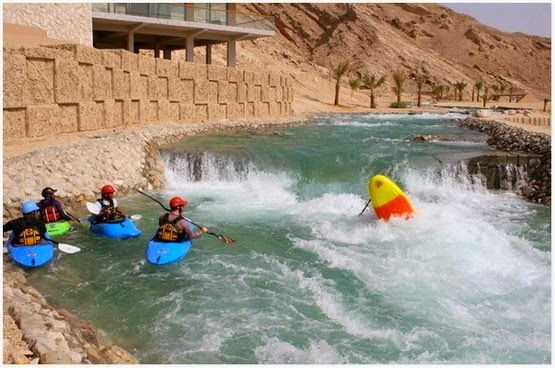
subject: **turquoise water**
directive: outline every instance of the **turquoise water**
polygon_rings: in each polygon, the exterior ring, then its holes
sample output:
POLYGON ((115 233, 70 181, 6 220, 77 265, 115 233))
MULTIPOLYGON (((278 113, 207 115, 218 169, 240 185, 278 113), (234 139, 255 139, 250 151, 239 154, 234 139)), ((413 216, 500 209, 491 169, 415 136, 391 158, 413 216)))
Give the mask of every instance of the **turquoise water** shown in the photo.
POLYGON ((510 192, 488 192, 477 178, 470 178, 458 160, 463 155, 490 151, 482 134, 459 128, 457 120, 466 117, 459 115, 345 115, 320 117, 311 125, 194 136, 161 151, 166 165, 166 188, 149 193, 165 203, 175 194, 187 198, 186 216, 209 227, 211 231, 237 239, 232 247, 207 234, 194 242, 191 252, 180 263, 156 267, 145 262, 144 250, 163 208, 140 194, 118 197, 127 213, 143 215, 136 223, 144 232, 139 239, 111 241, 89 233, 85 224, 78 224, 62 241, 82 247, 78 254, 60 254, 49 267, 29 272, 29 281, 43 291, 49 301, 93 322, 105 332, 107 342, 124 347, 144 363, 351 363, 551 363, 551 216, 548 208, 526 202, 510 192), (367 179, 384 172, 404 189, 418 212, 412 220, 379 221, 371 208, 358 217, 367 200, 367 179), (412 141, 413 135, 442 135, 451 141, 420 143, 412 141))

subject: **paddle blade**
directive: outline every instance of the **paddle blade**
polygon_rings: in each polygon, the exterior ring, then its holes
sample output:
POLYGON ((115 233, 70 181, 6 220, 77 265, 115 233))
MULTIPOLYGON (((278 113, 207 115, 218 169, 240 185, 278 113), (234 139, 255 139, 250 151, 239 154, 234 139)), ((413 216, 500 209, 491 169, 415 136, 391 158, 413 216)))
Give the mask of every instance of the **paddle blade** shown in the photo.
POLYGON ((68 244, 62 243, 58 243, 58 249, 63 252, 66 253, 71 254, 79 252, 81 249, 78 247, 68 244))
POLYGON ((223 235, 219 235, 218 238, 219 239, 225 243, 227 244, 231 244, 235 242, 235 240, 229 237, 223 235))
POLYGON ((100 213, 101 209, 100 205, 96 202, 94 203, 90 202, 86 202, 86 206, 88 211, 93 214, 96 215, 97 215, 100 213))
POLYGON ((235 242, 235 240, 229 237, 223 235, 219 235, 212 232, 207 232, 207 233, 216 237, 220 240, 227 244, 230 244, 235 242))

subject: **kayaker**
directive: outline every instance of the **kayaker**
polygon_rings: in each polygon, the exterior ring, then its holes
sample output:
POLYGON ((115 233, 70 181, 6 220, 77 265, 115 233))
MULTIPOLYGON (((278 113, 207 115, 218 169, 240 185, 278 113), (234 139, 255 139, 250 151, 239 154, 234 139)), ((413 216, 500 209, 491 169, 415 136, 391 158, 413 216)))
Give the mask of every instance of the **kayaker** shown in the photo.
POLYGON ((36 245, 41 243, 45 239, 47 230, 45 224, 37 217, 39 209, 37 205, 34 201, 28 200, 21 204, 21 211, 24 217, 12 220, 3 225, 3 232, 13 231, 14 235, 13 245, 36 245))
POLYGON ((45 223, 54 222, 60 220, 72 220, 77 221, 79 220, 75 217, 66 213, 63 209, 62 205, 60 201, 56 199, 54 193, 58 191, 50 187, 45 187, 41 193, 44 199, 41 200, 37 205, 38 205, 42 221, 45 223))
POLYGON ((181 242, 200 237, 209 230, 204 226, 200 227, 199 231, 191 232, 188 221, 181 215, 184 207, 187 205, 187 201, 179 197, 174 197, 170 200, 169 204, 171 211, 159 217, 159 228, 156 233, 156 237, 158 240, 172 242, 181 242))
POLYGON ((118 205, 118 201, 114 197, 116 192, 115 188, 111 185, 104 185, 101 190, 102 198, 98 199, 95 204, 100 208, 99 214, 95 215, 95 219, 92 223, 107 222, 112 222, 128 216, 123 211, 118 205))

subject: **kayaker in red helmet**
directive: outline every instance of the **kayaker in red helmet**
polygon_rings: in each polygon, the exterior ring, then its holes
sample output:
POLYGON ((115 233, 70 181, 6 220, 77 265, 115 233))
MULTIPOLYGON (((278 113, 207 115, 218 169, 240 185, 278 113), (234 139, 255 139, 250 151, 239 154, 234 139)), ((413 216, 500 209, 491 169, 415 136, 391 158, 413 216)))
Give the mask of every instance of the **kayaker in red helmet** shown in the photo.
POLYGON ((171 211, 159 217, 159 228, 156 234, 156 238, 161 241, 174 242, 181 242, 190 239, 198 238, 209 230, 204 226, 200 227, 197 231, 193 232, 190 229, 188 221, 181 215, 184 207, 186 206, 188 202, 180 197, 174 197, 170 200, 169 204, 171 211))
POLYGON ((116 190, 113 186, 108 184, 102 187, 101 192, 102 197, 96 201, 95 205, 100 208, 99 214, 95 215, 95 219, 93 223, 118 221, 127 216, 121 208, 119 207, 117 199, 114 198, 116 190))

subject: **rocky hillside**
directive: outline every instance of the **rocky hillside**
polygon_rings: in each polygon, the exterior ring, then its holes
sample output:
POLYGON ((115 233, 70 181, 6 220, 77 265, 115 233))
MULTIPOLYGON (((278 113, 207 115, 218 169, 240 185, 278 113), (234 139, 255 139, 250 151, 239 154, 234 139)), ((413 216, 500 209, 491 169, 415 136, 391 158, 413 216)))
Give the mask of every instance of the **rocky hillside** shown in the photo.
MULTIPOLYGON (((426 91, 430 92, 433 85, 440 84, 448 85, 461 81, 467 82, 464 97, 470 101, 473 84, 482 78, 487 85, 506 85, 505 94, 512 88, 530 92, 540 100, 551 95, 551 39, 519 33, 507 33, 481 24, 471 17, 453 11, 437 4, 393 3, 358 4, 354 3, 252 3, 239 5, 239 12, 269 15, 275 17, 276 37, 239 43, 238 57, 238 67, 277 69, 289 74, 296 80, 298 97, 317 100, 333 98, 333 88, 325 97, 320 94, 332 82, 329 70, 330 62, 336 64, 341 61, 351 61, 350 79, 361 73, 387 76, 386 88, 381 87, 381 95, 391 94, 392 72, 399 71, 410 75, 417 71, 427 77, 426 91)), ((415 92, 415 83, 405 83, 407 93, 415 92)), ((348 79, 344 77, 344 86, 348 88, 348 79)))

